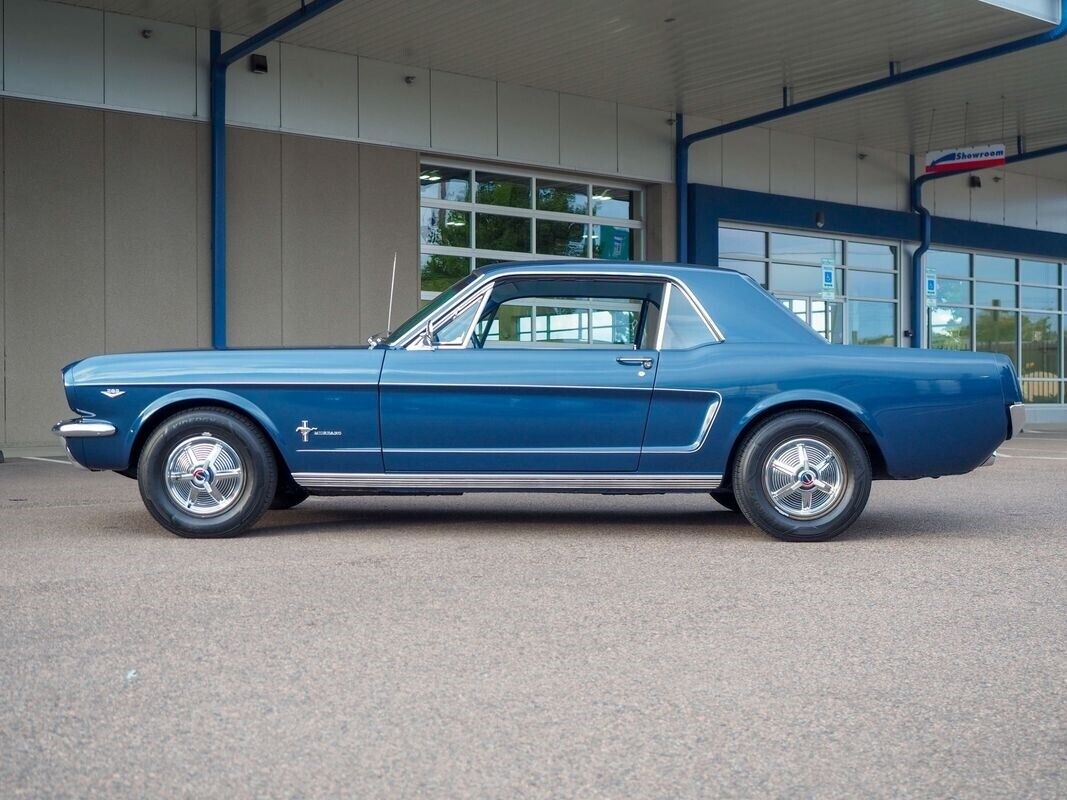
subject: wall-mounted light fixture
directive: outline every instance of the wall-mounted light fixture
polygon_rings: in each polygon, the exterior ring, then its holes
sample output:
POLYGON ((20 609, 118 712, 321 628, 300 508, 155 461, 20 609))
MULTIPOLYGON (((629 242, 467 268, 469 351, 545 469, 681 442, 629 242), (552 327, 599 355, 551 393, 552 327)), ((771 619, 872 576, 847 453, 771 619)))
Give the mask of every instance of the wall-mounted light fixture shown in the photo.
POLYGON ((153 34, 153 30, 145 28, 140 31, 142 38, 146 39, 146 40, 151 38, 153 34))
POLYGON ((268 64, 266 56, 261 54, 252 54, 249 58, 249 68, 252 73, 257 74, 268 74, 268 64))
POLYGON ((978 175, 970 175, 968 183, 970 188, 981 188, 982 184, 981 179, 978 175))
POLYGON ((410 85, 414 83, 417 77, 413 75, 405 75, 403 81, 404 79, 405 84, 410 85))
POLYGON ((815 224, 817 228, 821 229, 825 227, 825 213, 821 210, 816 212, 815 217, 815 224))

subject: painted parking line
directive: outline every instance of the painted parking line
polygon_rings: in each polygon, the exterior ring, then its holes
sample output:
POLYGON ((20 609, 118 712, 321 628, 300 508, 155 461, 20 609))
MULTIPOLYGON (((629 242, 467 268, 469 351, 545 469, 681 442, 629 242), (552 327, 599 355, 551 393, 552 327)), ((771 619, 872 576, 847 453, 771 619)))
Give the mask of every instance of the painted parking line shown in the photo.
POLYGON ((1067 456, 1038 456, 1011 454, 998 451, 997 456, 998 458, 1002 457, 1012 459, 1037 460, 1046 460, 1067 461, 1067 456))
POLYGON ((60 458, 35 457, 29 456, 20 456, 21 459, 48 463, 61 464, 67 466, 74 466, 69 460, 60 458))

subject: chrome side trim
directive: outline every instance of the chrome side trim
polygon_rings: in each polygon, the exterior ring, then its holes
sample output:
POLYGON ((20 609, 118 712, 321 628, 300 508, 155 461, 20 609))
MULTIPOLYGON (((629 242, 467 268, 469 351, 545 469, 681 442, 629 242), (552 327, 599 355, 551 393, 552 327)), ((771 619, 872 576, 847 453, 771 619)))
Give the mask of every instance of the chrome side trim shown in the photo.
POLYGON ((638 454, 642 452, 640 447, 621 446, 619 447, 559 448, 518 447, 512 448, 385 448, 382 452, 395 454, 418 453, 464 454, 523 454, 527 453, 535 455, 548 454, 571 454, 575 455, 594 454, 638 454))
POLYGON ((995 450, 988 458, 987 460, 983 462, 980 466, 984 467, 986 466, 990 466, 994 464, 998 455, 998 454, 995 450))
POLYGON ((526 491, 564 491, 585 490, 628 491, 687 491, 700 492, 716 489, 721 485, 722 476, 718 474, 666 475, 627 473, 578 474, 490 473, 294 473, 293 478, 302 488, 324 490, 395 490, 526 491))
POLYGON ((716 418, 722 399, 720 393, 714 392, 715 397, 710 404, 697 437, 691 444, 683 446, 647 446, 642 449, 642 454, 689 454, 700 450, 704 445, 716 418))
POLYGON ((1009 407, 1010 427, 1008 438, 1013 438, 1022 432, 1025 422, 1026 416, 1025 405, 1022 403, 1014 403, 1009 407))
POLYGON ((381 387, 400 388, 456 388, 460 389, 473 388, 487 388, 507 390, 520 389, 543 390, 577 390, 600 391, 636 391, 649 392, 653 391, 653 386, 584 385, 562 384, 524 384, 502 383, 457 383, 435 382, 383 382, 381 387))
POLYGON ((53 426, 52 431, 55 435, 65 438, 80 438, 113 436, 117 431, 116 427, 109 423, 95 420, 91 421, 79 419, 61 421, 53 426))

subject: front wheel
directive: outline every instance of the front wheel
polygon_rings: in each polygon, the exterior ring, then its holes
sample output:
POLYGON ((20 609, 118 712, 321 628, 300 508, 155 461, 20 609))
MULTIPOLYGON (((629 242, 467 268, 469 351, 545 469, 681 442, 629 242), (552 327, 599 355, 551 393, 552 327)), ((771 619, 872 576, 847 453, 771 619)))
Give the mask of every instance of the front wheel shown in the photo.
POLYGON ((179 536, 194 538, 219 538, 241 535, 264 514, 275 495, 278 478, 274 456, 262 432, 243 415, 221 408, 198 408, 177 413, 163 422, 149 437, 139 459, 137 475, 142 498, 148 510, 161 525, 179 536))
POLYGON ((865 508, 871 487, 870 460, 865 447, 852 430, 833 416, 812 410, 781 414, 763 423, 745 439, 735 464, 732 485, 741 511, 752 524, 774 537, 786 541, 826 541, 847 530, 865 508))

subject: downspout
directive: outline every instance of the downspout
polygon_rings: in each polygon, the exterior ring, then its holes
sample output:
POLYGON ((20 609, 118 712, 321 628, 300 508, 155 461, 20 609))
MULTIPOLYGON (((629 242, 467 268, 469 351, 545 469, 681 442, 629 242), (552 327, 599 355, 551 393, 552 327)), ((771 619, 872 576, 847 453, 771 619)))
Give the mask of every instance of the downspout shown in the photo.
POLYGON ((225 349, 227 345, 227 261, 226 148, 225 114, 226 104, 226 72, 229 66, 253 53, 258 48, 276 39, 342 2, 344 0, 301 0, 300 8, 224 52, 221 48, 221 33, 215 29, 210 32, 210 63, 209 70, 211 126, 210 124, 212 244, 212 345, 214 349, 225 349))
MULTIPOLYGON (((676 153, 676 164, 688 165, 688 148, 694 143, 758 125, 763 124, 828 105, 897 86, 919 79, 1052 42, 1067 36, 1067 0, 1061 0, 1060 18, 1057 25, 1044 32, 901 72, 895 63, 889 64, 889 74, 885 77, 840 90, 688 135, 676 135, 676 146, 682 153, 676 153)), ((689 225, 688 212, 684 218, 679 212, 677 252, 679 262, 689 263, 689 225)), ((688 170, 680 171, 676 168, 676 185, 677 207, 688 209, 688 170)))
MULTIPOLYGON (((932 216, 922 201, 922 190, 926 183, 937 179, 955 176, 969 172, 967 169, 952 172, 928 173, 912 179, 911 184, 910 199, 911 211, 919 213, 920 229, 920 245, 913 253, 911 259, 912 281, 912 347, 923 347, 926 328, 925 313, 926 309, 925 276, 922 259, 932 243, 932 216)), ((1009 165, 1058 154, 1067 153, 1067 142, 1027 152, 1021 152, 1005 158, 1005 165, 1009 165)), ((914 160, 912 170, 914 176, 914 160)))

